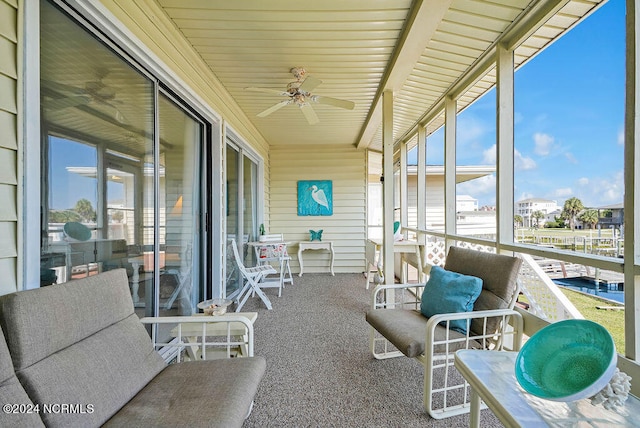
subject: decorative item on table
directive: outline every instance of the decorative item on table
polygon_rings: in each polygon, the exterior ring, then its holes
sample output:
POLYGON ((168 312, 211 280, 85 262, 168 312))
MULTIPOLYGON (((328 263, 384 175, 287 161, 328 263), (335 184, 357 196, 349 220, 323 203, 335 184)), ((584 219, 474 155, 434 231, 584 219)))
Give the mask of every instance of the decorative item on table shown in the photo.
POLYGON ((259 241, 261 242, 265 242, 266 240, 266 233, 265 228, 263 223, 261 223, 259 227, 259 241))
POLYGON ((222 315, 227 312, 227 308, 232 302, 231 300, 218 298, 208 300, 198 303, 197 308, 202 309, 205 315, 222 315))
POLYGON ((90 229, 82 223, 78 222, 68 222, 64 224, 63 229, 64 239, 67 241, 87 241, 91 239, 92 233, 90 229))
POLYGON ((297 182, 298 209, 297 216, 331 216, 333 213, 332 180, 305 180, 297 182))
POLYGON ((590 397, 593 405, 602 404, 607 409, 624 404, 630 389, 630 377, 616 369, 617 355, 613 338, 604 327, 592 321, 581 319, 573 319, 556 322, 538 331, 524 345, 516 357, 515 372, 517 381, 526 392, 544 399, 563 402, 575 401, 590 397))
POLYGON ((315 230, 309 230, 310 234, 310 240, 313 241, 320 241, 322 240, 322 236, 323 230, 313 231, 315 230))

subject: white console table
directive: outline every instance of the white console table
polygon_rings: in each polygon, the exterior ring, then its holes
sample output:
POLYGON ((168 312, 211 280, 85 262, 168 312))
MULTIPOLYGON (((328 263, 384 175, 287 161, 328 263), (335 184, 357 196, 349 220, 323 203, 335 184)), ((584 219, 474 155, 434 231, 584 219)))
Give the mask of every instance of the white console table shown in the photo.
POLYGON ((330 269, 331 275, 336 276, 333 269, 334 261, 334 250, 332 241, 299 241, 298 257, 300 268, 299 276, 301 277, 303 274, 303 268, 304 270, 302 253, 306 250, 322 250, 329 251, 331 256, 330 261, 330 269))
POLYGON ((600 427, 638 427, 637 419, 640 414, 640 400, 630 395, 624 406, 614 410, 607 410, 602 405, 594 406, 586 399, 570 402, 556 402, 539 398, 525 392, 519 385, 515 376, 515 368, 516 352, 476 350, 459 350, 455 356, 455 366, 471 387, 470 427, 480 428, 480 416, 481 398, 506 427, 575 427, 579 426, 600 427))

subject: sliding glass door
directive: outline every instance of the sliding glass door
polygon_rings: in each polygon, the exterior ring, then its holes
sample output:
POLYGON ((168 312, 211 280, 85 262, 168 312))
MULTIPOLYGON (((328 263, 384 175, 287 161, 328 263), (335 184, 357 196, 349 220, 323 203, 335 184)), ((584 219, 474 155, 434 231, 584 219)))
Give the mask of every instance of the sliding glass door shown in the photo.
POLYGON ((190 315, 203 294, 204 257, 200 254, 203 240, 201 195, 204 184, 201 165, 206 137, 205 123, 180 100, 168 93, 154 77, 138 67, 116 48, 76 22, 72 11, 59 8, 46 1, 41 1, 41 127, 43 136, 41 146, 41 286, 82 278, 115 268, 125 268, 128 274, 133 302, 139 315, 190 315))

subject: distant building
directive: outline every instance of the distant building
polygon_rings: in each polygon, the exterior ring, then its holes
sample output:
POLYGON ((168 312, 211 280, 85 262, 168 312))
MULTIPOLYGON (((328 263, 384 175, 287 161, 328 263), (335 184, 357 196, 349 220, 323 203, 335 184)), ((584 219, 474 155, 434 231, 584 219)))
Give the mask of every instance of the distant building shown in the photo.
POLYGON ((532 227, 536 225, 536 220, 531 216, 534 212, 539 211, 543 213, 544 217, 540 219, 538 224, 541 228, 546 221, 555 219, 553 217, 549 219, 547 216, 548 215, 562 209, 558 206, 557 201, 538 198, 529 198, 516 202, 514 214, 519 215, 523 218, 524 227, 532 227))
POLYGON ((478 200, 469 195, 456 195, 456 212, 474 211, 478 211, 478 200))
POLYGON ((624 203, 620 203, 606 206, 597 207, 598 213, 598 223, 597 227, 604 229, 613 227, 619 230, 624 223, 624 203))

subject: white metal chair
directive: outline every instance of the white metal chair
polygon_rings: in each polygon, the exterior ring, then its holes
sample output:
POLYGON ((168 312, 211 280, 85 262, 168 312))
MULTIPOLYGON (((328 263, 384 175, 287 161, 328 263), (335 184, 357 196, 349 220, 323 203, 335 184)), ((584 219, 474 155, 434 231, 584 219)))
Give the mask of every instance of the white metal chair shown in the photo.
POLYGON ((272 310, 272 305, 268 297, 261 288, 272 287, 281 287, 280 281, 273 281, 270 283, 264 282, 266 275, 278 273, 271 265, 258 265, 254 267, 245 267, 243 262, 239 254, 235 239, 230 239, 231 254, 227 251, 227 257, 233 254, 236 265, 242 277, 246 280, 236 298, 238 302, 235 312, 239 312, 251 294, 257 294, 269 310, 272 310))
POLYGON ((291 271, 290 264, 291 258, 288 253, 286 244, 282 233, 277 234, 268 234, 263 236, 260 242, 266 244, 254 246, 255 250, 257 265, 269 264, 273 262, 278 262, 280 266, 280 279, 283 289, 285 283, 289 283, 293 286, 293 277, 291 271))
POLYGON ((367 311, 366 320, 371 326, 370 345, 373 356, 377 359, 405 356, 417 359, 424 367, 424 407, 432 417, 438 419, 469 412, 469 386, 454 368, 455 351, 462 349, 519 350, 522 336, 522 316, 513 310, 519 291, 517 278, 522 262, 520 258, 477 251, 452 246, 447 256, 444 269, 481 278, 483 282, 481 294, 476 301, 472 312, 452 313, 436 315, 426 318, 420 311, 420 300, 425 284, 401 284, 379 285, 374 291, 372 298, 372 309, 367 311), (454 320, 466 320, 468 332, 462 333, 449 329, 450 323, 454 320))

